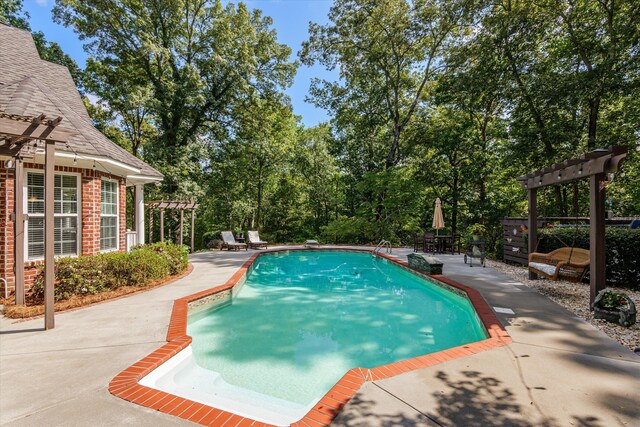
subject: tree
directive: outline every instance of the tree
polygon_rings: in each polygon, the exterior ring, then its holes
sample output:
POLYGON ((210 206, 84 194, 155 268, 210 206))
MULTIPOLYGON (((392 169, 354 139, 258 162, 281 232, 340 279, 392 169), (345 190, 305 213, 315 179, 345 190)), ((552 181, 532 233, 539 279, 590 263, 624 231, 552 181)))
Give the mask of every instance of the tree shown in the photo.
POLYGON ((301 54, 302 61, 309 65, 319 62, 331 70, 339 65, 344 87, 325 83, 323 91, 315 93, 362 103, 362 107, 378 105, 377 113, 383 116, 389 124, 391 137, 384 169, 388 169, 399 162, 400 141, 402 132, 409 124, 438 66, 438 62, 449 41, 464 23, 468 9, 466 2, 434 1, 423 0, 411 2, 404 0, 373 1, 369 0, 342 0, 335 3, 329 15, 332 23, 324 26, 310 24, 310 41, 304 42, 301 54))
MULTIPOLYGON (((65 54, 61 47, 56 42, 48 42, 42 32, 31 32, 37 49, 41 59, 62 65, 67 67, 79 91, 82 91, 82 80, 83 72, 77 64, 69 55, 65 54)), ((29 22, 29 14, 23 10, 23 0, 2 0, 0 3, 0 22, 28 31, 32 31, 29 22)))
POLYGON ((90 57, 87 62, 84 85, 86 89, 98 97, 101 109, 108 109, 111 122, 120 129, 125 139, 118 139, 118 143, 136 156, 141 157, 144 146, 157 139, 158 135, 155 126, 151 123, 154 119, 151 111, 152 97, 150 85, 146 84, 143 76, 134 75, 137 71, 131 67, 123 67, 116 69, 106 66, 90 57))
MULTIPOLYGON (((271 28, 271 19, 263 16, 259 10, 250 11, 242 4, 236 6, 230 3, 223 7, 220 1, 201 0, 191 1, 157 0, 146 2, 127 0, 116 2, 68 0, 57 0, 53 13, 56 21, 72 27, 87 42, 84 48, 94 56, 95 69, 118 78, 111 85, 120 83, 133 87, 150 87, 152 96, 150 106, 156 118, 161 145, 169 149, 161 154, 166 158, 172 155, 171 148, 184 147, 204 132, 229 125, 235 107, 255 94, 274 94, 291 83, 297 64, 289 62, 290 48, 277 42, 276 33, 271 28)), ((118 89, 119 94, 127 91, 118 89)))

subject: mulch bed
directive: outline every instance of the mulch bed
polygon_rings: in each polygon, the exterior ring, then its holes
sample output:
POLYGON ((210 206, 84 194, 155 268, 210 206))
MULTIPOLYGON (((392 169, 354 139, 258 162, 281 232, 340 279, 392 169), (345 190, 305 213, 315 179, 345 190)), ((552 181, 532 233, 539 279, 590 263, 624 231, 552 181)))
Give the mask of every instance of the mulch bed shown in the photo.
MULTIPOLYGON (((67 311, 81 308, 98 303, 123 297, 131 294, 145 291, 169 284, 190 274, 193 270, 193 265, 189 263, 187 269, 181 273, 158 280, 142 287, 128 286, 124 286, 114 290, 90 295, 76 295, 66 300, 61 301, 54 303, 54 312, 60 312, 67 311)), ((26 305, 15 305, 15 297, 13 296, 6 299, 0 297, 0 304, 4 305, 3 316, 10 318, 27 320, 44 314, 44 304, 40 303, 35 303, 27 301, 26 305)))
MULTIPOLYGON (((545 279, 529 280, 527 267, 511 265, 498 261, 486 260, 488 266, 536 290, 572 312, 577 316, 585 320, 624 346, 635 352, 640 348, 640 322, 630 327, 625 327, 599 319, 594 319, 589 303, 589 285, 585 283, 577 283, 566 281, 553 281, 545 279)), ((635 302, 636 307, 640 307, 640 292, 624 288, 616 288, 627 295, 635 302)))

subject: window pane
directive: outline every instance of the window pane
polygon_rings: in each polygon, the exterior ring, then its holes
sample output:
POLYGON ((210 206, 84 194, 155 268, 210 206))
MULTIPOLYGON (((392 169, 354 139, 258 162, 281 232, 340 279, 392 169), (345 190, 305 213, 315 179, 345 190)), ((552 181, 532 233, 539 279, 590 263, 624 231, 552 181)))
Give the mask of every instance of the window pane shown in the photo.
MULTIPOLYGON (((54 219, 54 252, 56 256, 68 256, 77 254, 77 217, 58 217, 54 219)), ((28 258, 40 258, 44 256, 44 217, 30 217, 28 221, 28 258)))
POLYGON ((101 217, 101 236, 100 249, 103 250, 117 249, 117 240, 118 236, 117 223, 117 217, 101 217))
MULTIPOLYGON (((54 175, 54 211, 56 214, 65 213, 77 213, 77 202, 78 198, 77 181, 77 177, 69 175, 54 175)), ((27 212, 33 214, 44 213, 44 174, 40 173, 27 173, 27 212)))
POLYGON ((44 218, 31 217, 28 221, 28 257, 33 258, 44 257, 44 218))
POLYGON ((75 255, 77 252, 77 217, 59 217, 54 219, 54 227, 55 255, 59 256, 62 255, 75 255))
POLYGON ((101 213, 104 215, 117 215, 117 182, 103 180, 101 187, 101 213))
POLYGON ((39 213, 44 213, 44 175, 35 173, 27 173, 27 212, 36 214, 39 213))

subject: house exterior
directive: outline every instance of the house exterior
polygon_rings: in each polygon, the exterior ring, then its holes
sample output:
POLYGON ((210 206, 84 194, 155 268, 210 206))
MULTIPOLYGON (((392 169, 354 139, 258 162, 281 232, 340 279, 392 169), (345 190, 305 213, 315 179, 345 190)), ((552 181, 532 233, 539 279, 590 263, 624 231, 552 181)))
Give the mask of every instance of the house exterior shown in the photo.
POLYGON ((143 185, 163 180, 162 174, 111 141, 95 128, 67 68, 40 59, 30 32, 0 24, 0 279, 4 279, 9 292, 22 288, 21 281, 27 289, 33 282, 45 253, 44 231, 45 223, 45 152, 43 140, 24 138, 15 135, 15 125, 28 125, 34 130, 43 119, 48 118, 49 130, 66 137, 54 141, 54 236, 55 256, 94 255, 103 252, 126 250, 126 187, 135 186, 135 241, 144 244, 144 210, 143 185), (24 264, 24 274, 16 270, 16 265, 24 264))

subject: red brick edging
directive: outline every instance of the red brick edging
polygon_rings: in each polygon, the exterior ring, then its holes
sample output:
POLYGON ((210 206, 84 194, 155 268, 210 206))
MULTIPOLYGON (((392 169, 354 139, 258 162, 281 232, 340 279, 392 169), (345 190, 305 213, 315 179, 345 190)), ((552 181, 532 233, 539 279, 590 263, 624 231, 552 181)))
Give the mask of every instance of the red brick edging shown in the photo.
MULTIPOLYGON (((305 250, 309 251, 330 249, 318 249, 294 248, 270 250, 254 253, 225 284, 175 300, 167 335, 167 343, 120 373, 109 383, 109 390, 112 394, 125 400, 203 425, 216 426, 249 426, 260 427, 269 425, 203 404, 148 387, 140 385, 138 381, 190 344, 193 339, 186 334, 187 327, 188 303, 213 294, 232 289, 247 272, 252 263, 262 254, 275 252, 305 250)), ((432 278, 463 291, 467 294, 490 337, 484 340, 400 361, 369 369, 355 368, 348 371, 303 418, 290 426, 309 427, 328 426, 346 404, 366 381, 375 381, 423 368, 509 344, 511 339, 491 308, 478 291, 440 275, 431 275, 432 278)), ((377 255, 419 273, 406 262, 378 252, 377 255)), ((348 249, 352 251, 371 252, 367 250, 348 249)))

